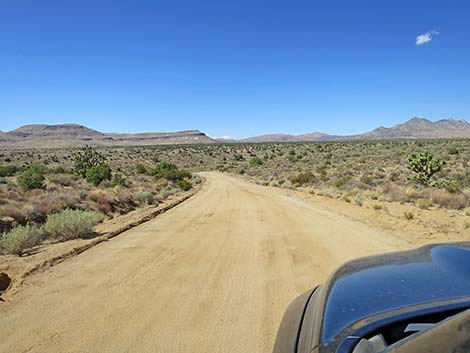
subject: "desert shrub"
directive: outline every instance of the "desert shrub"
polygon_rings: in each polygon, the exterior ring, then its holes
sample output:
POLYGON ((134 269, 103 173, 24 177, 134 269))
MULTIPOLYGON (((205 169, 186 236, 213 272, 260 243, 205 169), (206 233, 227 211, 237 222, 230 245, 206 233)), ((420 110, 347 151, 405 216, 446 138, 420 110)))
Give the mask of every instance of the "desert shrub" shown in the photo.
POLYGON ((433 205, 433 200, 430 198, 419 198, 416 200, 416 204, 419 208, 423 209, 427 209, 433 205))
POLYGON ((127 179, 123 174, 119 173, 115 173, 112 179, 112 182, 113 186, 127 186, 127 179))
POLYGON ((72 176, 68 174, 58 173, 60 174, 54 174, 48 175, 47 180, 51 183, 62 186, 70 186, 73 184, 73 180, 74 181, 72 176))
POLYGON ((163 177, 162 173, 163 174, 166 171, 178 170, 177 166, 174 164, 165 162, 161 162, 153 168, 149 169, 148 172, 151 175, 158 177, 158 176, 163 177))
POLYGON ((147 191, 138 191, 134 193, 134 197, 137 201, 138 203, 143 204, 153 204, 154 202, 155 197, 154 196, 151 192, 147 191))
POLYGON ((165 179, 161 178, 162 179, 157 179, 155 183, 155 188, 158 192, 159 191, 166 188, 169 184, 169 181, 165 179))
POLYGON ((245 161, 245 159, 243 155, 238 153, 235 153, 233 159, 236 161, 245 161))
POLYGON ((87 178, 87 171, 91 168, 104 164, 106 160, 105 156, 100 153, 93 148, 89 146, 85 146, 79 151, 72 155, 73 163, 72 171, 83 178, 87 178))
POLYGON ((155 176, 156 180, 164 178, 169 181, 175 182, 179 180, 179 181, 193 177, 189 171, 183 170, 178 169, 176 165, 169 163, 165 162, 161 162, 154 168, 150 170, 150 174, 155 176))
POLYGON ((360 179, 361 182, 365 184, 370 186, 374 185, 374 182, 372 177, 368 175, 362 175, 360 179))
POLYGON ((433 182, 433 186, 443 189, 451 193, 455 193, 459 191, 459 187, 457 183, 453 180, 445 179, 438 179, 434 184, 433 182))
POLYGON ((455 147, 452 147, 448 149, 448 153, 451 155, 456 155, 460 153, 459 149, 455 147))
POLYGON ((175 193, 175 189, 172 189, 166 188, 164 189, 159 191, 155 198, 158 202, 161 202, 168 198, 171 195, 175 193))
POLYGON ((432 198, 433 202, 441 207, 445 208, 456 209, 463 209, 468 206, 468 200, 465 194, 459 193, 450 193, 444 190, 434 190, 432 193, 432 198))
POLYGON ((393 182, 387 182, 382 185, 382 191, 387 201, 397 201, 402 202, 404 201, 408 198, 405 194, 405 189, 402 187, 393 182))
POLYGON ((176 182, 177 181, 181 181, 188 178, 192 178, 190 177, 192 176, 190 172, 185 170, 174 170, 166 172, 163 175, 164 178, 170 181, 176 182))
POLYGON ((99 164, 101 165, 94 166, 87 169, 86 174, 86 178, 87 182, 93 184, 94 186, 98 186, 101 183, 106 180, 110 180, 111 178, 111 168, 106 164, 99 164))
POLYGON ((408 164, 409 169, 415 172, 415 178, 420 184, 424 185, 428 185, 430 178, 435 174, 441 170, 444 163, 443 161, 435 159, 432 152, 428 151, 424 152, 412 154, 408 161, 409 165, 408 164))
POLYGON ((317 179, 313 173, 309 171, 305 171, 307 172, 300 173, 290 179, 290 182, 295 185, 299 185, 301 186, 307 184, 312 184, 317 181, 317 179))
POLYGON ((26 222, 27 212, 24 208, 17 207, 12 205, 8 205, 3 207, 0 209, 0 215, 3 217, 8 217, 12 218, 15 222, 19 224, 23 224, 26 222))
POLYGON ((335 187, 340 188, 346 184, 351 180, 351 176, 344 176, 335 180, 334 185, 335 187))
POLYGON ((42 198, 36 202, 32 204, 33 211, 30 210, 27 217, 29 221, 42 222, 46 219, 49 214, 56 213, 67 208, 71 208, 75 206, 79 201, 77 196, 73 194, 63 193, 57 194, 48 195, 42 198), (36 215, 36 219, 33 219, 32 214, 33 213, 36 215))
POLYGON ((192 184, 189 180, 185 179, 181 180, 177 180, 176 183, 176 184, 181 190, 186 191, 190 190, 192 188, 192 184))
POLYGON ((418 193, 416 189, 411 187, 407 187, 404 191, 404 199, 403 199, 400 201, 410 202, 418 198, 418 193))
POLYGON ((14 228, 8 232, 3 234, 0 240, 0 249, 4 252, 9 254, 22 255, 28 250, 37 245, 41 241, 43 237, 43 233, 42 229, 36 226, 29 225, 21 226, 21 225, 14 228))
POLYGON ((41 169, 35 166, 30 166, 18 177, 17 181, 20 187, 25 190, 28 190, 44 188, 44 184, 45 178, 43 173, 41 169))
POLYGON ((49 215, 44 225, 44 230, 49 237, 63 241, 68 240, 85 237, 93 233, 93 228, 105 218, 101 213, 90 211, 88 211, 67 209, 55 214, 49 215))
POLYGON ((117 210, 120 214, 124 214, 131 211, 131 210, 135 209, 137 203, 133 196, 133 194, 127 188, 125 189, 120 187, 116 187, 114 190, 114 194, 115 196, 113 205, 115 210, 117 210))
POLYGON ((453 180, 461 189, 470 187, 470 168, 466 168, 463 172, 457 173, 456 172, 453 176, 453 180))
POLYGON ((135 168, 136 173, 139 174, 146 174, 148 173, 147 169, 143 164, 139 163, 138 163, 135 168))
POLYGON ((57 167, 49 169, 49 173, 54 174, 70 174, 71 172, 71 170, 67 169, 62 166, 57 166, 57 167))
POLYGON ((0 177, 4 177, 11 176, 15 175, 19 170, 19 169, 17 166, 13 165, 4 165, 0 166, 0 177))
POLYGON ((249 162, 250 165, 253 166, 259 166, 263 164, 263 162, 260 158, 255 156, 256 157, 251 158, 249 162))
POLYGON ((113 201, 111 196, 106 194, 104 191, 100 190, 95 190, 89 194, 89 199, 94 202, 94 206, 92 208, 108 215, 113 211, 113 201))

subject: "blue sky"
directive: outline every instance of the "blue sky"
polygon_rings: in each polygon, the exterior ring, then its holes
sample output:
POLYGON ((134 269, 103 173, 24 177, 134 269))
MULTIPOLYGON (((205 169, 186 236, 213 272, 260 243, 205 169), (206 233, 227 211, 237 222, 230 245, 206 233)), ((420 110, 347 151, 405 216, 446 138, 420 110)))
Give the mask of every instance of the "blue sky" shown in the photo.
POLYGON ((318 131, 343 134, 362 132, 380 125, 389 126, 419 115, 434 120, 450 117, 470 119, 470 1, 360 1, 279 1, 239 0, 235 1, 81 0, 0 0, 0 130, 7 131, 28 123, 54 123, 77 122, 102 131, 129 132, 199 129, 214 137, 225 136, 241 137, 273 132, 298 133, 318 131))

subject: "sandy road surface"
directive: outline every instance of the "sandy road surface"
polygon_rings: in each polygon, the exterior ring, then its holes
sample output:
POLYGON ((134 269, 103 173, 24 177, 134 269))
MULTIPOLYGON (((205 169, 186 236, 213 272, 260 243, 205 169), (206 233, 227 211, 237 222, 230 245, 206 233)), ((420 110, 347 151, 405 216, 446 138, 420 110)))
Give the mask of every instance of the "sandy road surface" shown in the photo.
POLYGON ((252 184, 218 173, 206 173, 207 182, 197 195, 158 218, 133 229, 45 272, 31 277, 26 286, 11 302, 0 304, 0 352, 204 352, 243 353, 270 352, 281 317, 290 300, 326 278, 335 267, 346 260, 363 255, 409 247, 406 243, 383 232, 317 207, 279 191, 252 184))

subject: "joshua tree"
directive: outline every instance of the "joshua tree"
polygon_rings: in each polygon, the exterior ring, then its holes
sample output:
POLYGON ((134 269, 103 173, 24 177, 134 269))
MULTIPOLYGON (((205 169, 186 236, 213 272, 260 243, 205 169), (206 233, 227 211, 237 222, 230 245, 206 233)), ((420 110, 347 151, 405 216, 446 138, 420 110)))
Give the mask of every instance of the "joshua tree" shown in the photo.
POLYGON ((86 179, 87 174, 87 170, 93 167, 96 167, 105 163, 106 159, 103 155, 90 146, 84 146, 81 150, 77 152, 72 156, 73 160, 73 166, 72 171, 76 174, 86 179))
POLYGON ((428 185, 430 179, 433 175, 441 170, 443 165, 445 164, 444 161, 433 159, 433 153, 428 151, 423 152, 412 154, 409 160, 409 169, 416 173, 415 177, 420 184, 424 185, 428 185))

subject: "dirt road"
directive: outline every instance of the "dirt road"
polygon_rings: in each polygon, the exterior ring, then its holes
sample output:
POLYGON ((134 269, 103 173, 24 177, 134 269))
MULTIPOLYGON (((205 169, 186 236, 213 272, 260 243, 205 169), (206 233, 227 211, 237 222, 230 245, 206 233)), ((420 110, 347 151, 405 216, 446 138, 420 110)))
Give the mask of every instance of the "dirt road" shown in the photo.
POLYGON ((206 173, 207 182, 197 195, 161 216, 54 267, 47 272, 31 276, 26 286, 9 303, 0 303, 0 352, 184 352, 243 353, 270 352, 281 317, 290 300, 325 279, 336 266, 349 259, 364 255, 409 247, 407 243, 390 235, 273 189, 255 185, 219 173, 206 173))

